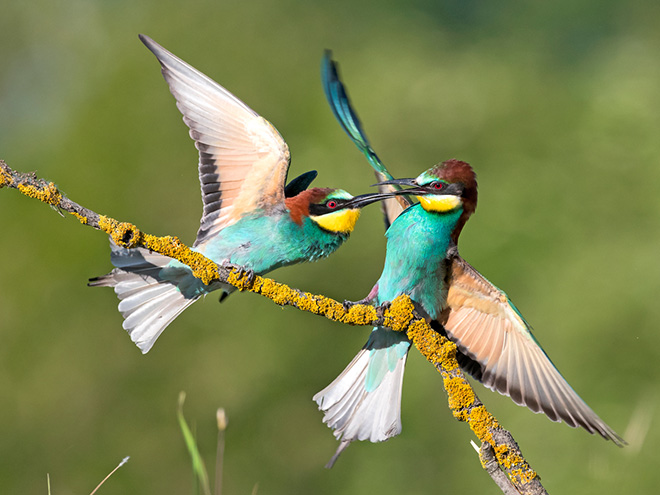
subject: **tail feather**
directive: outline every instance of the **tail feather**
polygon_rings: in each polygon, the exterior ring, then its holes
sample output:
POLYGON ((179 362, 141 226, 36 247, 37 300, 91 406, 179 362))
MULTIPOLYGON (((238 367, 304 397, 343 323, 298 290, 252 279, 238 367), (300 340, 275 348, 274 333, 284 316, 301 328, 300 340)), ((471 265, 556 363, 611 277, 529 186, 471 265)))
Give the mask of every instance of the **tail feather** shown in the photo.
MULTIPOLYGON (((394 179, 371 146, 363 129, 359 117, 353 108, 345 86, 341 80, 337 63, 333 59, 330 51, 326 50, 323 58, 321 70, 321 78, 326 98, 334 115, 345 132, 364 155, 374 170, 378 182, 394 179)), ((398 196, 381 201, 381 207, 384 213, 386 228, 388 228, 397 216, 413 203, 404 196, 398 196)), ((387 193, 400 190, 400 186, 394 185, 379 185, 379 191, 387 193)))
POLYGON ((173 320, 190 305, 197 300, 197 297, 192 299, 187 299, 171 284, 169 284, 168 291, 156 300, 141 307, 136 311, 127 316, 124 312, 125 320, 122 325, 125 330, 127 330, 133 342, 141 349, 142 353, 148 352, 160 335, 173 320))
POLYGON ((339 455, 353 440, 368 440, 372 442, 381 442, 401 433, 401 406, 402 384, 409 343, 404 335, 384 329, 375 329, 367 344, 332 383, 313 397, 324 414, 323 420, 333 431, 334 436, 341 442, 336 452, 327 467, 331 467, 339 455), (385 372, 373 374, 370 370, 375 367, 382 369, 384 364, 385 372), (375 376, 379 377, 378 383, 368 383, 375 376), (387 341, 393 345, 384 346, 382 341, 387 341), (392 356, 398 356, 393 361, 392 356))
POLYGON ((138 286, 137 284, 132 288, 120 294, 120 301, 118 307, 119 311, 124 315, 133 313, 138 308, 155 299, 157 299, 170 290, 167 284, 157 283, 153 284, 138 286))
POLYGON ((141 248, 127 249, 119 247, 111 241, 111 261, 116 268, 106 275, 91 279, 88 285, 99 287, 113 287, 120 301, 118 308, 124 318, 123 328, 127 330, 133 342, 145 353, 149 351, 165 328, 184 310, 199 298, 199 294, 186 295, 179 289, 179 285, 189 287, 195 280, 190 270, 184 267, 177 269, 169 266, 172 259, 141 248), (166 280, 161 277, 161 270, 168 267, 166 280))

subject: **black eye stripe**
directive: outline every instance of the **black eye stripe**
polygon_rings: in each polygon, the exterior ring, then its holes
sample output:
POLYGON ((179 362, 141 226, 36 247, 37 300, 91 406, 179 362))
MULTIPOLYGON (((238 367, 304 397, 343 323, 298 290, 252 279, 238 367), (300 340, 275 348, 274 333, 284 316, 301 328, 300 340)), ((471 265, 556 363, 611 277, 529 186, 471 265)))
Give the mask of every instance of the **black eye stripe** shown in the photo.
POLYGON ((331 198, 333 199, 326 200, 319 204, 317 203, 313 203, 309 205, 309 209, 310 215, 316 216, 326 214, 335 211, 340 210, 344 204, 350 201, 349 199, 331 198), (334 206, 331 204, 334 203, 334 206))
POLYGON ((420 187, 424 190, 425 194, 430 194, 451 195, 462 196, 465 189, 464 185, 460 182, 452 182, 448 183, 440 180, 434 180, 420 187))

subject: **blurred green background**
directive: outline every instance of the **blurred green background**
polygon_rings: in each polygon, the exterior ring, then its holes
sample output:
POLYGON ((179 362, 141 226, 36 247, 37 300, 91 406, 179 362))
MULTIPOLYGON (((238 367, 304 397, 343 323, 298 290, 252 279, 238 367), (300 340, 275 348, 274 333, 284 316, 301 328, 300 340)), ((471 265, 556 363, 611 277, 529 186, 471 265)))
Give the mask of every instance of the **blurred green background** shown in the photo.
MULTIPOLYGON (((228 88, 277 127, 293 150, 292 176, 313 168, 320 172, 316 183, 364 193, 374 181, 369 167, 334 121, 318 82, 322 50, 331 47, 373 145, 396 177, 414 176, 438 161, 454 157, 472 162, 480 178, 480 205, 461 238, 461 254, 514 299, 557 366, 586 401, 631 444, 625 449, 544 418, 480 387, 477 392, 505 427, 511 430, 550 493, 651 493, 657 491, 658 396, 660 246, 660 4, 652 1, 500 2, 399 0, 386 2, 227 1, 57 1, 5 2, 0 19, 0 156, 13 168, 54 180, 72 200, 157 234, 173 234, 192 242, 201 213, 195 151, 154 58, 136 38, 145 33, 228 88)), ((88 493, 127 454, 132 458, 98 493, 192 493, 192 473, 175 414, 178 392, 187 391, 186 415, 196 430, 202 452, 211 464, 215 451, 215 408, 228 410, 225 494, 250 493, 256 482, 260 493, 367 494, 498 493, 469 444, 473 434, 449 415, 439 374, 412 351, 404 384, 402 435, 383 444, 353 443, 330 472, 322 468, 337 445, 311 398, 341 371, 367 339, 368 329, 343 326, 273 304, 252 294, 236 294, 219 306, 215 294, 189 308, 167 330, 150 353, 143 357, 122 329, 114 292, 86 287, 87 279, 111 269, 107 237, 9 189, 0 195, 0 492, 43 495, 50 472, 53 495, 88 493)), ((364 297, 383 268, 384 240, 379 209, 366 210, 351 241, 329 260, 274 272, 275 279, 343 300, 364 297)))

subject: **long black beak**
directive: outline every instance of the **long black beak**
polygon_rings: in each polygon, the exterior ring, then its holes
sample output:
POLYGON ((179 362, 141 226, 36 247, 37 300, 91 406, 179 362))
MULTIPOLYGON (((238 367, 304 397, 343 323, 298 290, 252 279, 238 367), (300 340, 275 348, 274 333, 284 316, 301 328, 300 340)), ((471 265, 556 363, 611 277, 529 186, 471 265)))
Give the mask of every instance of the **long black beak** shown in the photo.
POLYGON ((373 186, 388 185, 398 185, 417 186, 417 184, 414 178, 407 178, 403 179, 393 179, 385 181, 380 182, 376 184, 371 185, 373 186))
POLYGON ((389 198, 393 197, 395 195, 392 193, 372 193, 355 196, 350 200, 343 204, 343 208, 349 208, 354 209, 361 208, 369 204, 389 198))
POLYGON ((407 178, 403 179, 394 179, 381 182, 373 185, 374 186, 386 185, 407 186, 413 186, 412 188, 400 190, 392 191, 391 195, 413 194, 417 194, 425 192, 425 189, 419 187, 414 178, 407 178))

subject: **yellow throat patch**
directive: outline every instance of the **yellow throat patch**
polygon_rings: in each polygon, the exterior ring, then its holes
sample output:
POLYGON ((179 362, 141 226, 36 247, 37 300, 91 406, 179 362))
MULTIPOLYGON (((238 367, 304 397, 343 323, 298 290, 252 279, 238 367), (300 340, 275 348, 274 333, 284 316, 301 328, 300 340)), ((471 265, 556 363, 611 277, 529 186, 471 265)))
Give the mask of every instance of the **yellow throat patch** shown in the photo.
POLYGON ((424 209, 429 212, 445 212, 453 210, 462 204, 460 197, 452 195, 429 195, 427 196, 417 196, 417 198, 424 209))
POLYGON ((336 233, 343 233, 347 234, 352 232, 360 215, 360 209, 343 209, 338 211, 318 216, 310 216, 310 218, 322 228, 328 231, 336 233))

